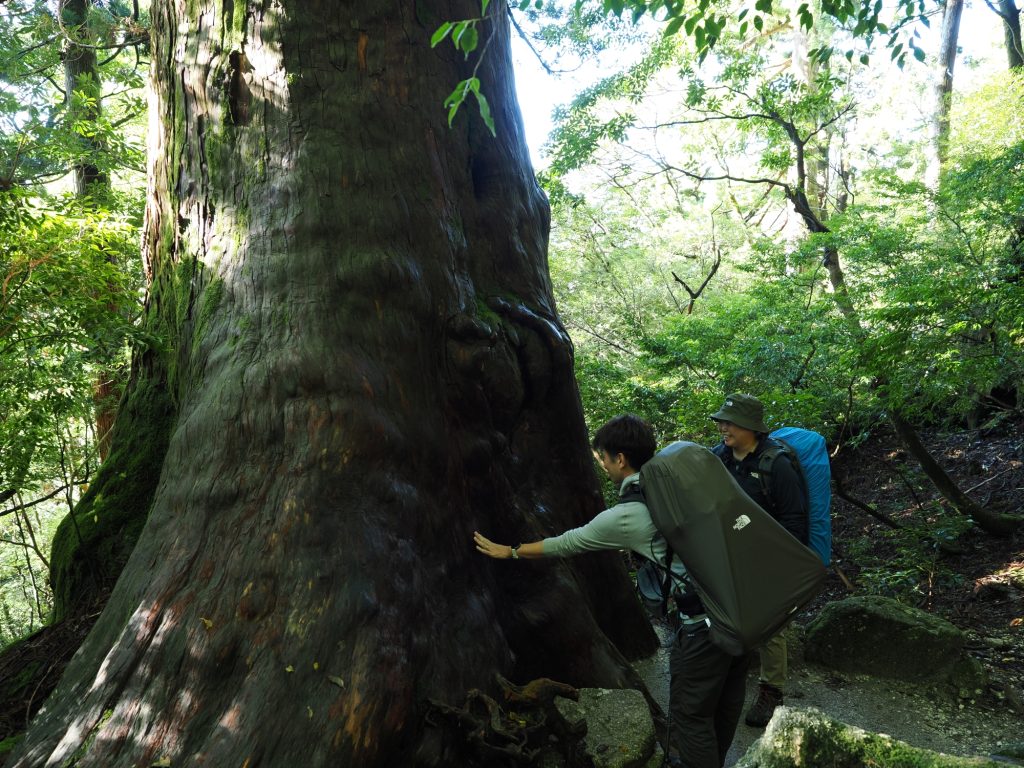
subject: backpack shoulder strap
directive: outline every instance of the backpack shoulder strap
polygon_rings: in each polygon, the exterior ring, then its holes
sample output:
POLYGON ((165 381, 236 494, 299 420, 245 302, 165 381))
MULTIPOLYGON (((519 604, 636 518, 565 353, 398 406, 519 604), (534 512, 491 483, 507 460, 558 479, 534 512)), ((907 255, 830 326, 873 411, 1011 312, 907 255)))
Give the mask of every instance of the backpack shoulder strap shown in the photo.
POLYGON ((796 450, 781 438, 768 437, 766 446, 759 456, 758 463, 759 480, 762 491, 767 499, 771 502, 772 496, 769 480, 776 461, 781 454, 786 456, 799 478, 803 488, 805 497, 808 495, 806 478, 800 463, 796 450))

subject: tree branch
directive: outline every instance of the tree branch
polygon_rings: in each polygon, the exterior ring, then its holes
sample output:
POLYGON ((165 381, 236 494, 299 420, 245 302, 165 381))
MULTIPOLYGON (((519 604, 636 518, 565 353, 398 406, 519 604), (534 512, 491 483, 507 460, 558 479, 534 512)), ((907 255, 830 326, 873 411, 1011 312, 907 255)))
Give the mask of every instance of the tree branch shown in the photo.
POLYGON ((904 527, 888 516, 878 511, 869 505, 852 496, 845 488, 837 476, 834 483, 835 487, 836 495, 849 503, 855 507, 867 513, 878 520, 894 529, 900 530, 904 527))
POLYGON ((0 518, 21 511, 25 510, 49 500, 73 486, 71 485, 65 485, 58 488, 46 495, 37 499, 0 511, 0 518))
POLYGON ((697 290, 695 291, 673 271, 671 273, 674 279, 686 290, 690 297, 690 299, 687 309, 686 314, 691 315, 696 301, 701 295, 719 268, 721 263, 721 250, 715 245, 715 260, 709 272, 697 290))

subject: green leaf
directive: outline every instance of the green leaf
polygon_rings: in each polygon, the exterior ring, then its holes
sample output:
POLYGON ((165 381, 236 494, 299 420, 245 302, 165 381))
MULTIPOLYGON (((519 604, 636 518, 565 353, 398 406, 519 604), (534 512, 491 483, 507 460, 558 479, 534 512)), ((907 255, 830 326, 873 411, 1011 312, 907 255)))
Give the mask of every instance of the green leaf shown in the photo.
POLYGON ((664 34, 667 37, 675 35, 680 29, 686 21, 685 17, 677 17, 672 19, 666 27, 664 34))
POLYGON ((436 47, 447 36, 454 26, 453 22, 445 22, 435 31, 431 39, 431 48, 436 47))
POLYGON ((452 92, 445 100, 443 106, 448 107, 448 125, 451 126, 460 106, 464 103, 466 97, 469 89, 470 80, 464 80, 457 84, 455 88, 452 92))
POLYGON ((478 103, 479 113, 481 118, 493 136, 496 136, 496 130, 494 120, 487 100, 483 93, 477 88, 473 90, 478 103))
POLYGON ((474 95, 477 101, 480 115, 492 135, 496 136, 496 130, 494 121, 488 101, 481 91, 481 84, 478 78, 473 77, 460 82, 444 102, 444 106, 448 108, 448 123, 450 128, 456 115, 470 93, 474 95))
POLYGON ((914 55, 917 60, 921 62, 925 62, 926 55, 924 50, 920 48, 914 48, 914 55))
POLYGON ((461 39, 466 32, 470 25, 469 21, 464 20, 456 23, 453 28, 452 37, 453 42, 457 50, 461 50, 461 39))
POLYGON ((491 0, 481 0, 481 16, 486 16, 487 10, 491 0))
POLYGON ((475 25, 469 27, 460 39, 462 49, 466 57, 468 58, 469 54, 477 48, 478 44, 478 33, 475 25))
POLYGON ((862 64, 866 66, 870 63, 870 59, 867 53, 861 55, 859 59, 861 64, 862 64))
POLYGON ((763 24, 764 26, 763 18, 759 15, 754 17, 753 23, 758 32, 763 31, 763 24))

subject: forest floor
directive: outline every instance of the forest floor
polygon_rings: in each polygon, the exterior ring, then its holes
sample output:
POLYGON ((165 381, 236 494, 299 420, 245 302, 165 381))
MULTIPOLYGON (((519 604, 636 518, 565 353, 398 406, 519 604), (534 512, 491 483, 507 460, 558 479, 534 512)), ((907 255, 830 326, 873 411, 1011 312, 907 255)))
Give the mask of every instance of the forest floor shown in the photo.
MULTIPOLYGON (((799 616, 790 632, 790 671, 785 704, 798 707, 813 706, 838 720, 924 748, 952 754, 983 755, 1006 752, 1009 746, 1024 743, 1024 527, 1010 538, 995 538, 970 525, 942 501, 916 465, 890 434, 876 432, 871 438, 833 458, 833 475, 845 492, 903 527, 896 529, 841 498, 833 497, 833 553, 836 566, 822 595, 799 616), (862 675, 839 674, 804 662, 800 629, 829 601, 865 593, 889 595, 943 617, 967 633, 967 652, 983 664, 992 684, 971 697, 961 698, 948 686, 903 683, 862 675)), ((986 429, 922 435, 929 450, 973 500, 993 510, 1024 515, 1024 420, 1007 420, 986 429)), ((667 707, 667 647, 638 667, 656 696, 667 707)), ((731 766, 762 732, 741 722, 726 764, 731 766)), ((748 678, 748 706, 756 693, 756 671, 748 678)))

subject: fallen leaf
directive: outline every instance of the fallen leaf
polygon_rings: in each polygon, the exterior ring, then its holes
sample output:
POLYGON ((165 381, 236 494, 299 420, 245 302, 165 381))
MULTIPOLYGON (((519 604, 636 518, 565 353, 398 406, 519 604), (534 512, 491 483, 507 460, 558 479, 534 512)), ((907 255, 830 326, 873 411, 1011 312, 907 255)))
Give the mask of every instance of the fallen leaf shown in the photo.
POLYGON ((336 685, 340 688, 344 688, 345 686, 343 679, 337 676, 328 676, 328 680, 332 683, 336 685))
POLYGON ((295 672, 294 671, 294 667, 291 665, 289 665, 285 667, 285 671, 289 673, 295 672))
POLYGON ((204 625, 207 631, 213 628, 213 622, 209 619, 204 617, 200 617, 200 620, 204 625))

